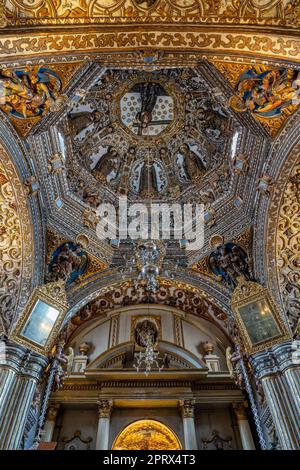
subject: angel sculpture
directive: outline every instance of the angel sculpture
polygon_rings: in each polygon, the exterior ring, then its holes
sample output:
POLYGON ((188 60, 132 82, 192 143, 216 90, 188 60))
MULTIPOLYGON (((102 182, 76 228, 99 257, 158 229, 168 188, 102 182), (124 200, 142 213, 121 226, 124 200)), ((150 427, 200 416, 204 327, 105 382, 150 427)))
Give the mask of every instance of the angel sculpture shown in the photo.
POLYGON ((72 371, 72 369, 74 358, 74 349, 72 347, 68 347, 67 354, 65 354, 65 356, 67 359, 67 365, 66 369, 67 375, 68 377, 72 371))
POLYGON ((210 254, 208 263, 211 271, 221 279, 223 279, 228 286, 232 288, 235 288, 238 282, 238 277, 242 276, 248 280, 252 279, 249 267, 247 254, 241 247, 233 243, 227 243, 220 246, 210 254))
POLYGON ((239 388, 243 388, 243 374, 240 362, 242 358, 242 354, 238 351, 231 352, 233 351, 229 345, 226 350, 226 360, 228 368, 231 378, 234 378, 236 384, 239 388))
POLYGON ((8 113, 17 118, 30 118, 43 115, 46 111, 57 111, 65 98, 59 94, 62 88, 62 83, 58 74, 52 70, 41 66, 38 70, 31 68, 13 71, 8 69, 2 68, 0 71, 0 89, 4 96, 3 110, 8 113))
POLYGON ((54 385, 54 391, 57 391, 61 389, 63 385, 63 378, 64 380, 66 374, 65 373, 62 366, 68 364, 68 360, 67 356, 63 354, 63 344, 59 343, 55 346, 54 353, 52 353, 52 358, 57 361, 57 367, 55 373, 53 387, 54 385))

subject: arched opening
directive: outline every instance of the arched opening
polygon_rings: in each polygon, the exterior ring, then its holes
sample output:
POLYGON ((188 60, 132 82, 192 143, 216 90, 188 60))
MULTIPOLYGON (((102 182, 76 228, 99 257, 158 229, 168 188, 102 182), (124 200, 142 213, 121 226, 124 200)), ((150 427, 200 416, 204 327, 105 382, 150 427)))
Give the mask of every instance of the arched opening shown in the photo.
POLYGON ((179 440, 175 433, 167 426, 159 421, 147 419, 136 421, 125 427, 119 434, 113 443, 112 450, 181 450, 182 448, 179 440))

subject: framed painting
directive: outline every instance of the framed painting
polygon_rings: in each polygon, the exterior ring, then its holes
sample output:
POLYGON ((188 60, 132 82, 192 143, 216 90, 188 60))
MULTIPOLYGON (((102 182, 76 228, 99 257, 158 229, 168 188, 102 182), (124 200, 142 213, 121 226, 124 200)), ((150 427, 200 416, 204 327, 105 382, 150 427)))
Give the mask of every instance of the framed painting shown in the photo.
POLYGON ((266 288, 257 283, 245 280, 241 280, 234 291, 232 298, 231 307, 238 327, 246 350, 250 354, 261 351, 278 343, 291 339, 291 333, 287 325, 283 320, 279 309, 266 288))

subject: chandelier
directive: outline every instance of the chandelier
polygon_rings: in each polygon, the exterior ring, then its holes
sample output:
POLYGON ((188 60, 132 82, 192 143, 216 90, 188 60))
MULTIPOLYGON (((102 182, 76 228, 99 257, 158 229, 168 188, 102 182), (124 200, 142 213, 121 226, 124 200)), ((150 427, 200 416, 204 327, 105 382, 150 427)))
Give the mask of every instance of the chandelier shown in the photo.
POLYGON ((155 242, 151 241, 147 241, 139 246, 137 255, 138 259, 139 274, 137 279, 138 283, 144 284, 146 288, 149 292, 155 292, 159 288, 159 284, 157 278, 160 272, 160 266, 163 255, 155 242))
POLYGON ((158 373, 162 370, 164 366, 163 362, 164 358, 161 358, 158 351, 154 351, 157 346, 157 343, 153 344, 150 333, 146 339, 146 346, 144 351, 140 351, 136 357, 136 361, 133 365, 138 373, 141 369, 144 370, 145 375, 148 376, 152 369, 154 368, 158 369, 158 373))

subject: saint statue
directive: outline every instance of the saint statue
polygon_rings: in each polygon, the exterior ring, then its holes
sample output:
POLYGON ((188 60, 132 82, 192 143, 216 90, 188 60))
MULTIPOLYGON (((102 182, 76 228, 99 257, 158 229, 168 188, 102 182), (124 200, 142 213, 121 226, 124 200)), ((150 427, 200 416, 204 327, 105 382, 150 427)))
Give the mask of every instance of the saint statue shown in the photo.
POLYGON ((119 170, 120 164, 120 160, 119 155, 117 151, 111 147, 109 147, 106 153, 102 155, 93 170, 92 169, 93 174, 99 174, 99 173, 107 180, 108 175, 113 172, 114 172, 115 176, 114 175, 113 179, 116 179, 119 170))
POLYGON ((183 156, 184 160, 183 161, 183 165, 185 173, 188 179, 192 181, 196 180, 197 178, 204 174, 205 168, 202 162, 195 152, 191 150, 187 144, 182 144, 179 149, 179 153, 183 156))
POLYGON ((141 97, 141 110, 137 113, 136 117, 136 121, 141 125, 141 128, 147 128, 150 124, 152 120, 152 114, 156 104, 158 96, 165 93, 161 85, 157 83, 152 83, 146 82, 148 83, 142 83, 135 86, 131 91, 140 93, 141 97))
POLYGON ((143 166, 141 170, 140 176, 139 193, 143 195, 144 194, 150 194, 157 193, 158 189, 158 185, 156 171, 153 162, 144 162, 143 166))
POLYGON ((68 116, 72 130, 73 137, 74 136, 78 135, 81 131, 85 130, 87 127, 93 123, 99 122, 101 118, 103 115, 100 111, 96 110, 89 112, 86 111, 74 113, 70 113, 69 116, 68 116))

